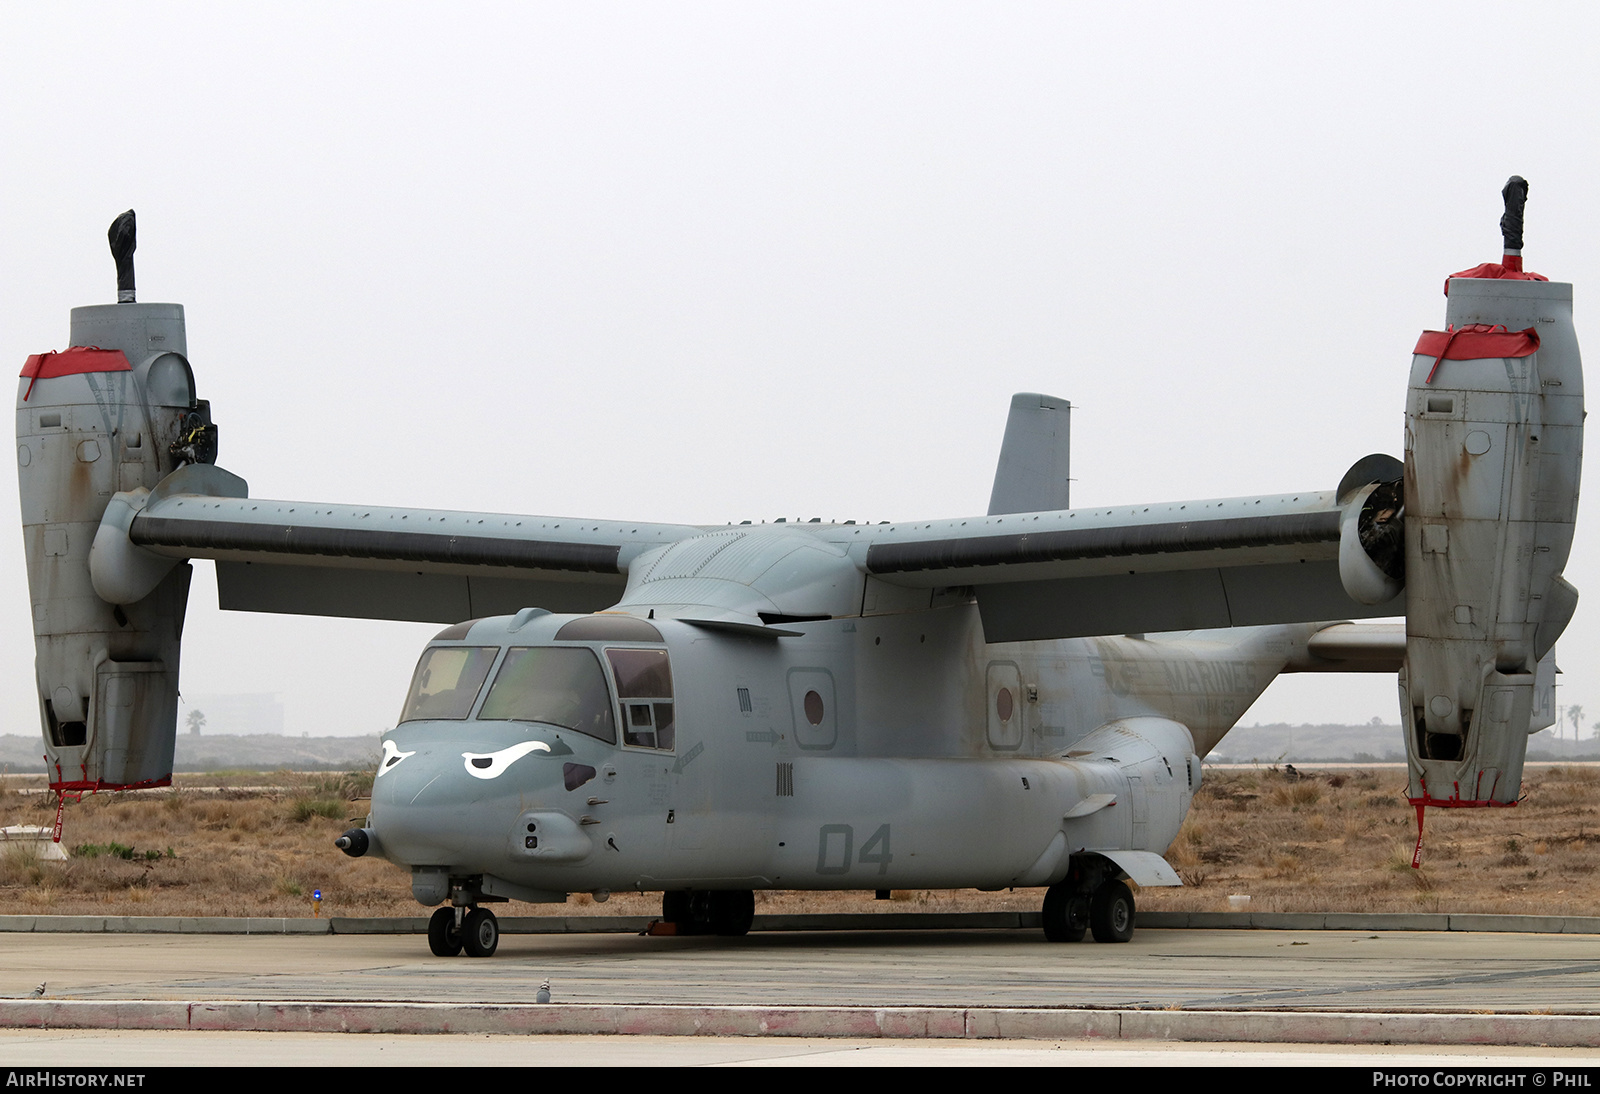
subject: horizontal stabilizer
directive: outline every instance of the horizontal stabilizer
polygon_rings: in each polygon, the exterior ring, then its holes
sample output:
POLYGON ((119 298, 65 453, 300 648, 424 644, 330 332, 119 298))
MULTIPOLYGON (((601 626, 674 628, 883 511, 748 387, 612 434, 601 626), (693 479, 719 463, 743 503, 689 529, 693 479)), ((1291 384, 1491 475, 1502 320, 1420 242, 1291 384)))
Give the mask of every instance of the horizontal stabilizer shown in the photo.
POLYGON ((1311 635, 1302 651, 1291 656, 1283 672, 1331 671, 1336 672, 1366 671, 1394 673, 1402 667, 1406 651, 1405 624, 1364 624, 1340 623, 1325 628, 1311 635))

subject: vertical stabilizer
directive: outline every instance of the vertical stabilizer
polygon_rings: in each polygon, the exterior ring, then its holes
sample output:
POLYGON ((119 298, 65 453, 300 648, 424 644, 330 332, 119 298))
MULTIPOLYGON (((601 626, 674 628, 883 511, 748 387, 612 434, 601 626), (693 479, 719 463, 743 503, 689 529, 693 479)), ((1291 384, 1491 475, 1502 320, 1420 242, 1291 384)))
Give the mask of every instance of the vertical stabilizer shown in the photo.
POLYGON ((1063 510, 1069 508, 1069 449, 1071 404, 1067 400, 1036 393, 1021 393, 1013 396, 988 509, 988 515, 1063 510))

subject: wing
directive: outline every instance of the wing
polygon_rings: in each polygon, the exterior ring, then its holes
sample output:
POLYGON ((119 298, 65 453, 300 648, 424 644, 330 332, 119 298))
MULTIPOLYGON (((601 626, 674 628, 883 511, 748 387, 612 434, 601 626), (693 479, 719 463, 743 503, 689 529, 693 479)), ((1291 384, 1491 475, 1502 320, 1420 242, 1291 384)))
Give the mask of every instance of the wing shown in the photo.
POLYGON ((978 600, 987 641, 994 642, 1405 615, 1404 595, 1393 595, 1376 604, 1360 604, 1346 592, 1339 572, 1343 486, 1337 491, 1004 515, 874 527, 871 543, 856 553, 872 583, 910 591, 971 586, 978 600))
MULTIPOLYGON (((989 642, 1404 615, 1403 597, 1362 605, 1346 594, 1340 575, 1341 510, 1333 493, 1311 493, 864 526, 809 525, 740 529, 756 537, 801 534, 838 545, 845 539, 863 614, 913 609, 975 594, 989 642)), ((221 607, 235 610, 449 622, 538 605, 555 611, 596 611, 623 598, 630 563, 650 551, 725 530, 695 526, 249 499, 243 481, 215 467, 196 465, 175 472, 144 499, 119 493, 102 521, 90 562, 96 589, 107 602, 128 604, 141 600, 179 559, 215 559, 221 607)), ((690 605, 674 594, 669 615, 725 612, 728 603, 690 605)), ((805 615, 839 614, 834 600, 805 615)))
POLYGON ((108 513, 97 536, 90 570, 104 599, 127 604, 142 598, 150 581, 124 580, 134 564, 114 560, 146 558, 148 573, 193 557, 216 560, 220 607, 235 610, 449 623, 538 605, 554 611, 591 612, 615 604, 625 589, 628 564, 642 552, 705 531, 694 526, 269 500, 246 497, 245 482, 214 467, 194 464, 170 475, 140 506, 124 494, 108 513))

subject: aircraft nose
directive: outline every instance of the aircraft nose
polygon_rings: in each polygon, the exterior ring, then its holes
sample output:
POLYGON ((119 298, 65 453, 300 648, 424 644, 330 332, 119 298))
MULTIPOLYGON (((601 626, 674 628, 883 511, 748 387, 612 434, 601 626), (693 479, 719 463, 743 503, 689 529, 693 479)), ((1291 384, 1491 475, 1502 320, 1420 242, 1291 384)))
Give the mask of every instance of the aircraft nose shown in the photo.
POLYGON ((375 806, 381 804, 395 806, 410 805, 419 802, 431 788, 448 774, 449 753, 435 748, 418 745, 409 749, 401 749, 391 740, 386 739, 374 781, 373 800, 375 806))
POLYGON ((461 866, 484 853, 483 833, 510 824, 519 810, 563 788, 563 760, 571 757, 572 750, 552 734, 531 734, 526 726, 407 723, 385 736, 372 796, 372 825, 388 858, 405 864, 461 866))
POLYGON ((562 782, 564 765, 557 761, 572 757, 572 749, 554 734, 529 734, 528 727, 455 722, 441 727, 431 723, 408 723, 384 737, 374 785, 374 802, 393 804, 422 804, 444 799, 476 802, 506 793, 524 793, 562 782))

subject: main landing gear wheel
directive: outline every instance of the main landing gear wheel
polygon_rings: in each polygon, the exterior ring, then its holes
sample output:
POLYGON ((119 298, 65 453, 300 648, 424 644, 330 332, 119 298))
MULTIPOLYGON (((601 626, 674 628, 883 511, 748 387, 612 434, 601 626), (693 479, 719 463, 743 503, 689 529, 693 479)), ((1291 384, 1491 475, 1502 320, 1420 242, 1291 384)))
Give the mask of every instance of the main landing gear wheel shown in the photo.
POLYGON ((679 934, 689 934, 693 925, 693 918, 691 904, 691 893, 683 890, 663 891, 662 902, 662 920, 675 926, 679 934))
POLYGON ((753 921, 754 909, 754 893, 749 890, 714 891, 709 894, 709 914, 711 931, 720 936, 742 936, 748 933, 753 921))
POLYGON ((1089 925, 1089 902, 1079 887, 1067 881, 1051 886, 1046 892, 1042 914, 1043 928, 1047 940, 1053 942, 1077 942, 1082 940, 1089 925))
POLYGON ((701 935, 710 933, 722 936, 741 936, 749 932, 754 914, 754 894, 752 890, 676 891, 663 892, 662 920, 673 924, 680 935, 701 935))
POLYGON ((434 956, 451 957, 460 953, 463 945, 461 931, 456 927, 455 908, 447 906, 435 911, 429 921, 428 931, 429 947, 434 956))
POLYGON ((1090 927, 1097 942, 1109 942, 1124 943, 1130 940, 1134 932, 1135 907, 1133 895, 1127 886, 1119 880, 1108 880, 1097 889, 1090 902, 1090 927))
POLYGON ((468 912, 463 921, 461 929, 462 942, 468 955, 477 958, 491 957, 496 951, 499 933, 497 919, 488 908, 477 907, 468 912))

